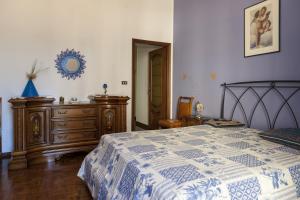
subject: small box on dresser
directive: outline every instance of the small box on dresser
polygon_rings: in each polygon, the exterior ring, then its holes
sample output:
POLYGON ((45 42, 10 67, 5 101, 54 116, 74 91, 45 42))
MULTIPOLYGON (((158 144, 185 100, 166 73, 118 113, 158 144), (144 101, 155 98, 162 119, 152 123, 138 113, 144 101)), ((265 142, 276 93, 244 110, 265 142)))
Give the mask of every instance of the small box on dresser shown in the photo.
POLYGON ((79 151, 90 151, 97 145, 101 136, 107 134, 126 131, 126 106, 129 98, 122 96, 90 96, 90 102, 74 104, 59 104, 53 103, 55 99, 39 97, 35 98, 16 98, 8 100, 12 104, 14 123, 14 150, 12 153, 12 159, 9 166, 10 169, 19 169, 26 168, 28 164, 52 161, 56 158, 64 154, 79 151))

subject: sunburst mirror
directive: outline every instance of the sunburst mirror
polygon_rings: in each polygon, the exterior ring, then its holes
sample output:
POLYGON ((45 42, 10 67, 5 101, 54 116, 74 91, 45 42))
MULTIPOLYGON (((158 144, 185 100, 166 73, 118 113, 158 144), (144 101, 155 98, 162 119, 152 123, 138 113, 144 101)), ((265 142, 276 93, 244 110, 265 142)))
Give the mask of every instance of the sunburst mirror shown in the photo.
POLYGON ((57 55, 57 59, 55 60, 56 66, 55 66, 60 74, 62 75, 62 78, 72 79, 75 80, 76 78, 80 78, 83 73, 84 73, 84 69, 86 68, 85 64, 86 62, 83 55, 81 55, 79 51, 75 51, 74 49, 70 50, 68 49, 64 51, 61 51, 61 53, 57 55))

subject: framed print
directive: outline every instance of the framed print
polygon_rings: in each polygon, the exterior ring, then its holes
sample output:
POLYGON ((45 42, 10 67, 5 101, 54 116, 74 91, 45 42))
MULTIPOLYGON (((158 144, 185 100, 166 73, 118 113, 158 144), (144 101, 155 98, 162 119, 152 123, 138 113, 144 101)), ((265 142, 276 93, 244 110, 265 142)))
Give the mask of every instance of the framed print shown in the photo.
POLYGON ((249 7, 244 10, 244 56, 246 57, 264 54, 278 52, 280 51, 280 0, 266 0, 264 1, 249 7))

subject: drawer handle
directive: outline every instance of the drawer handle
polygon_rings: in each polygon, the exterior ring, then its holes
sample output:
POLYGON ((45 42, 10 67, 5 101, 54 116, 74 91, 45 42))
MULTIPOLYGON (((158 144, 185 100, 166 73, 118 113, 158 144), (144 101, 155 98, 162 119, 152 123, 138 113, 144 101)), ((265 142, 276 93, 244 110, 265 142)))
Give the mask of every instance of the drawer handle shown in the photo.
POLYGON ((88 114, 89 114, 93 111, 89 109, 85 109, 81 111, 83 112, 81 113, 88 114))
POLYGON ((35 137, 39 137, 40 135, 40 127, 39 122, 36 118, 34 121, 34 123, 32 128, 33 136, 35 137))
POLYGON ((65 111, 58 111, 58 114, 63 115, 67 114, 67 113, 66 109, 65 111))
POLYGON ((67 126, 66 125, 66 123, 58 123, 58 126, 63 127, 67 126))
POLYGON ((90 126, 92 124, 89 122, 83 122, 82 125, 85 126, 90 126))
POLYGON ((67 140, 68 139, 68 135, 59 135, 57 136, 56 136, 59 141, 62 140, 67 140))

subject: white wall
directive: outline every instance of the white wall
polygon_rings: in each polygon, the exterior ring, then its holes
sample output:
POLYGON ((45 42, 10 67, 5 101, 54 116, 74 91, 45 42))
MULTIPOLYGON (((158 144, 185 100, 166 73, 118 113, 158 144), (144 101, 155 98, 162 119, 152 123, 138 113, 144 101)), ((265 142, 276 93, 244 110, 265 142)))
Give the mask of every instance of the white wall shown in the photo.
POLYGON ((145 125, 149 125, 149 114, 148 105, 149 101, 148 96, 149 70, 149 52, 162 47, 153 46, 149 45, 144 45, 142 46, 138 46, 137 49, 137 59, 136 80, 136 121, 145 124, 145 125))
MULTIPOLYGON (((166 42, 173 42, 173 0, 53 0, 0 0, 0 94, 3 98, 3 152, 10 152, 13 148, 12 113, 8 102, 9 97, 21 95, 26 83, 25 73, 29 71, 32 63, 37 58, 42 66, 51 68, 46 72, 41 73, 35 83, 40 95, 51 95, 55 97, 64 96, 68 99, 72 95, 84 100, 89 94, 102 93, 101 84, 105 82, 109 84, 108 93, 115 95, 127 95, 131 98, 131 80, 132 38, 143 39, 166 42), (86 71, 81 79, 73 80, 62 79, 54 67, 57 53, 68 48, 77 50, 86 56, 86 71), (122 80, 127 80, 129 84, 125 86, 120 85, 122 80)), ((127 108, 127 128, 131 128, 131 101, 127 108)))

